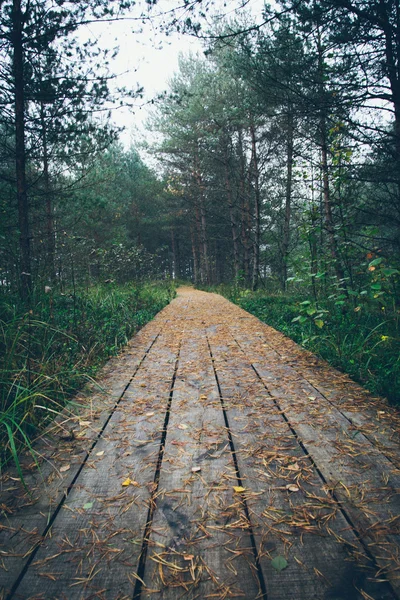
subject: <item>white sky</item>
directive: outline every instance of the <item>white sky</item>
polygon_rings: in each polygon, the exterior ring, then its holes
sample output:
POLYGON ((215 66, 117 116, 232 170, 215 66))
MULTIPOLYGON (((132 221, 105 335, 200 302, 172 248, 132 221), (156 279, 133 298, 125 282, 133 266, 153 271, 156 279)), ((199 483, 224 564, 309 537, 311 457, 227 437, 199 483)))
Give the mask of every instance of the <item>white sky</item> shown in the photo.
MULTIPOLYGON (((182 4, 181 0, 160 0, 152 10, 152 20, 144 24, 134 19, 138 16, 139 12, 131 14, 132 19, 105 25, 91 25, 88 34, 98 38, 101 46, 111 48, 119 45, 120 51, 111 68, 119 74, 118 84, 134 89, 138 86, 145 88, 144 98, 135 100, 135 109, 122 108, 113 112, 113 119, 117 125, 127 127, 120 140, 127 146, 134 143, 143 135, 144 123, 149 113, 149 102, 159 94, 168 88, 168 81, 177 70, 180 53, 202 53, 202 43, 193 36, 171 33, 167 35, 159 30, 163 18, 156 18, 157 14, 164 13, 182 4)), ((245 3, 245 11, 251 11, 257 21, 261 20, 261 14, 265 0, 215 0, 213 10, 232 17, 238 5, 245 3)), ((184 17, 188 16, 181 10, 179 15, 184 17)))

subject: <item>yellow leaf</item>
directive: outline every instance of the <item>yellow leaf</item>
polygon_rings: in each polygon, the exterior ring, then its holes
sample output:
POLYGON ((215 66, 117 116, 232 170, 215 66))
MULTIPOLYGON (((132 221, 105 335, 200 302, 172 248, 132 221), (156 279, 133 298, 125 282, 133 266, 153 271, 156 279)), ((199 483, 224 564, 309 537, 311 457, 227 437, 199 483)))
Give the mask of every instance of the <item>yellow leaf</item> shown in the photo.
POLYGON ((236 493, 242 493, 246 491, 244 487, 240 486, 234 486, 233 488, 236 493))
POLYGON ((122 486, 125 487, 129 486, 132 482, 132 481, 129 477, 124 481, 122 482, 122 486))

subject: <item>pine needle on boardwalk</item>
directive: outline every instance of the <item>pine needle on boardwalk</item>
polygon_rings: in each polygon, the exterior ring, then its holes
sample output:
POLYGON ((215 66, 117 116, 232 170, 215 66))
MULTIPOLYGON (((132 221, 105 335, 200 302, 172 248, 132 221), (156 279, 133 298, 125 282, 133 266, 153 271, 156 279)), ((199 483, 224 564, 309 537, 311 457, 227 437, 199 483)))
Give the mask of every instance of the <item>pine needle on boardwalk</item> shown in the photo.
POLYGON ((37 447, 41 457, 41 472, 32 464, 24 465, 31 498, 11 472, 3 474, 1 501, 3 516, 0 526, 0 586, 2 598, 61 599, 179 599, 234 598, 280 600, 291 598, 298 600, 391 599, 400 597, 399 417, 397 412, 275 331, 219 296, 182 288, 178 297, 133 339, 122 356, 109 362, 101 382, 102 388, 81 399, 81 410, 60 416, 37 447))

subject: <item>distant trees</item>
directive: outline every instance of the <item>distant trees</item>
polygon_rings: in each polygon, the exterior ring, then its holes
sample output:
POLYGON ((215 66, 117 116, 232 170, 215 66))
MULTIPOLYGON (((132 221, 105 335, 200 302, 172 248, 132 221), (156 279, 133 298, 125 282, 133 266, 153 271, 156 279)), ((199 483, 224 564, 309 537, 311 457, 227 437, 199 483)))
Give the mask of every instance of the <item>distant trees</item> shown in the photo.
POLYGON ((170 95, 162 101, 151 126, 162 133, 163 141, 157 150, 165 166, 166 176, 179 183, 177 196, 187 214, 186 234, 192 241, 180 263, 190 265, 185 271, 199 283, 216 283, 233 278, 245 286, 254 288, 269 275, 285 290, 288 282, 299 276, 306 278, 315 297, 329 288, 336 294, 346 296, 358 286, 359 264, 381 255, 387 264, 398 265, 399 253, 398 98, 399 47, 398 42, 398 6, 392 1, 373 2, 320 0, 301 3, 282 2, 282 10, 265 9, 263 25, 254 27, 250 22, 232 22, 210 33, 204 57, 182 60, 180 71, 172 82, 170 95))
MULTIPOLYGON (((0 208, 2 212, 0 266, 3 289, 17 288, 24 299, 29 298, 34 285, 64 285, 72 279, 84 282, 113 273, 122 281, 141 273, 158 271, 206 285, 232 280, 253 290, 269 281, 285 292, 293 280, 306 279, 315 298, 329 290, 348 299, 361 284, 359 265, 378 258, 393 270, 399 265, 400 185, 400 59, 397 3, 393 0, 307 0, 302 3, 282 0, 278 8, 265 6, 261 23, 257 25, 250 13, 230 22, 220 20, 213 30, 205 34, 205 57, 183 57, 168 94, 157 102, 150 127, 159 134, 155 151, 162 167, 157 175, 144 165, 135 150, 125 151, 115 141, 119 133, 96 115, 106 113, 114 101, 108 85, 107 58, 91 40, 78 35, 82 24, 97 19, 118 19, 134 3, 99 0, 4 0, 0 5, 0 105, 0 208)), ((183 2, 189 16, 179 27, 199 33, 199 14, 213 3, 183 2)), ((175 17, 163 26, 178 26, 175 17)))
MULTIPOLYGON (((61 180, 56 185, 54 179, 57 171, 70 167, 72 156, 94 153, 97 148, 107 146, 116 135, 108 126, 91 118, 94 113, 105 108, 112 99, 108 86, 106 68, 108 51, 100 53, 94 41, 79 39, 76 34, 81 24, 94 19, 115 17, 122 10, 121 3, 90 0, 75 2, 64 0, 29 0, 5 0, 0 7, 1 45, 0 99, 2 110, 0 122, 7 140, 3 156, 9 165, 12 160, 15 165, 14 183, 17 202, 19 249, 15 267, 18 274, 19 290, 22 297, 28 299, 32 290, 33 280, 38 271, 33 263, 41 256, 46 262, 44 277, 51 281, 55 280, 55 235, 54 196, 61 180), (40 217, 40 225, 34 221, 40 217)), ((125 2, 123 7, 128 8, 131 3, 125 2)))

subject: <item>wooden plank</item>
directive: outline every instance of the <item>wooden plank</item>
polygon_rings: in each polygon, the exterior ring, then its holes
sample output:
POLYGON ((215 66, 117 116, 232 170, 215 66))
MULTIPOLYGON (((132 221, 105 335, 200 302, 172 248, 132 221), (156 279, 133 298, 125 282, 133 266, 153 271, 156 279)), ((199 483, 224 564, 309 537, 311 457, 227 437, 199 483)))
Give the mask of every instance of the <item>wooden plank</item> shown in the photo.
POLYGON ((341 412, 349 421, 356 431, 362 432, 388 459, 394 461, 399 467, 400 419, 400 412, 395 408, 389 406, 386 400, 376 397, 350 379, 347 375, 338 371, 282 334, 254 318, 247 321, 245 332, 241 324, 240 312, 236 315, 240 320, 237 326, 233 327, 234 335, 245 350, 262 361, 266 360, 285 365, 293 369, 341 412))
POLYGON ((364 570, 367 561, 362 548, 336 502, 328 494, 323 481, 296 438, 285 419, 231 336, 227 326, 221 326, 209 331, 209 337, 221 390, 226 404, 229 422, 237 452, 238 461, 252 522, 254 523, 261 564, 267 584, 267 599, 302 598, 362 598, 354 585, 376 598, 393 598, 392 594, 384 586, 368 581, 369 572, 364 570), (273 568, 272 559, 280 555, 287 557, 288 567, 280 574, 273 568))
MULTIPOLYGON (((295 345, 293 355, 287 351, 283 358, 288 364, 282 361, 282 357, 270 349, 270 332, 266 344, 260 343, 261 339, 249 334, 252 328, 260 328, 260 322, 246 323, 245 330, 237 321, 232 334, 241 345, 246 356, 254 365, 269 391, 276 400, 320 470, 328 485, 345 509, 346 513, 382 569, 378 576, 384 578, 386 574, 395 589, 400 593, 400 562, 398 556, 400 525, 399 519, 400 505, 399 448, 392 436, 388 437, 387 426, 378 431, 377 424, 371 426, 365 436, 361 427, 355 427, 349 414, 337 407, 301 376, 291 365, 298 365, 297 358, 302 349, 295 345)), ((329 377, 329 369, 324 373, 329 377)), ((356 415, 360 410, 356 406, 356 415)))
MULTIPOLYGON (((36 459, 40 467, 39 471, 31 456, 27 456, 23 464, 25 481, 31 495, 27 494, 25 488, 19 483, 17 473, 12 468, 7 470, 0 479, 0 506, 1 510, 0 533, 0 597, 4 596, 14 583, 31 553, 41 541, 50 520, 67 493, 78 474, 90 451, 139 365, 145 360, 149 351, 174 310, 168 306, 132 338, 119 356, 110 359, 101 371, 97 382, 87 386, 61 414, 35 444, 36 459)), ((185 308, 189 300, 174 300, 185 308)))
MULTIPOLYGON (((103 522, 105 528, 111 522, 113 514, 123 510, 123 506, 130 497, 136 498, 136 490, 131 485, 127 491, 122 488, 120 479, 134 460, 132 455, 114 463, 114 459, 120 455, 127 442, 126 437, 131 430, 139 440, 147 430, 147 424, 141 425, 144 418, 141 414, 145 409, 145 398, 150 402, 157 393, 160 405, 164 404, 170 383, 165 380, 174 368, 173 355, 165 349, 165 339, 161 339, 152 350, 155 354, 155 361, 159 360, 166 371, 156 378, 157 362, 145 361, 135 377, 133 389, 127 392, 110 421, 106 431, 93 450, 56 520, 55 524, 47 536, 48 543, 39 551, 35 561, 41 560, 48 551, 51 556, 58 555, 60 546, 69 556, 68 548, 70 537, 80 543, 93 544, 88 537, 90 529, 88 523, 92 518, 97 530, 103 522), (142 400, 134 407, 138 422, 129 420, 130 405, 136 399, 142 400), (96 509, 106 506, 109 501, 111 514, 98 516, 96 509), (154 387, 148 390, 139 385, 149 378, 153 376, 154 387), (85 505, 92 502, 97 493, 98 500, 94 504, 93 510, 83 509, 85 505), (81 540, 74 531, 76 527, 84 532, 81 540), (108 477, 112 477, 112 483, 107 483, 108 477), (97 452, 104 452, 104 455, 96 456, 97 452), (62 535, 64 526, 66 537, 62 535), (60 535, 54 535, 54 531, 58 531, 60 535)), ((14 562, 0 573, 1 586, 5 589, 9 589, 17 579, 26 560, 27 554, 41 538, 42 533, 51 515, 48 509, 48 493, 39 497, 36 502, 22 512, 18 525, 18 512, 13 524, 9 518, 5 527, 12 527, 22 535, 12 537, 12 544, 5 547, 6 555, 3 549, 3 560, 9 557, 14 562), (26 531, 35 533, 27 536, 26 531)), ((71 571, 65 568, 65 556, 62 552, 55 560, 54 566, 63 576, 52 581, 51 569, 54 567, 50 561, 47 569, 45 563, 39 564, 36 573, 29 571, 19 587, 16 597, 25 597, 36 589, 53 598, 65 586, 71 571), (41 568, 45 575, 37 576, 41 568)), ((79 597, 79 586, 71 589, 69 597, 75 594, 79 597)), ((132 375, 132 368, 127 360, 126 373, 132 375)), ((71 455, 67 454, 63 460, 69 464, 71 455)), ((61 447, 56 458, 60 461, 63 448, 61 447)), ((157 449, 152 448, 151 453, 157 456, 157 449)), ((153 474, 146 471, 145 476, 151 478, 153 474)), ((175 340, 168 340, 172 345, 176 346, 175 340)), ((60 492, 57 488, 58 500, 60 502, 60 492)), ((76 465, 71 465, 71 470, 76 470, 76 465)), ((160 428, 158 421, 153 428, 160 428)), ((111 395, 113 406, 116 400, 111 395)), ((115 376, 120 377, 120 369, 115 376)), ((103 563, 108 558, 104 554, 103 563)), ((6 529, 2 532, 7 535, 8 531, 6 529)), ((144 490, 139 493, 149 494, 144 490)))
POLYGON ((238 484, 210 356, 204 333, 197 323, 201 321, 202 311, 192 310, 192 321, 186 324, 185 340, 182 347, 171 407, 171 411, 157 497, 157 505, 153 520, 141 598, 158 598, 173 600, 177 598, 227 598, 232 597, 254 599, 259 597, 260 592, 247 520, 240 496, 233 491, 238 484))
MULTIPOLYGON (((355 519, 359 537, 354 534, 350 521, 361 512, 359 488, 346 486, 346 476, 366 483, 376 464, 385 470, 390 461, 359 431, 335 402, 323 397, 301 375, 306 366, 298 350, 280 355, 269 345, 263 324, 218 296, 186 290, 157 317, 156 328, 163 330, 104 430, 13 597, 36 599, 128 599, 138 592, 137 569, 145 582, 140 597, 166 600, 241 597, 251 600, 261 597, 250 533, 253 529, 261 568, 267 587, 268 600, 298 599, 335 600, 370 598, 381 600, 397 597, 387 586, 374 580, 360 537, 370 552, 385 551, 378 558, 396 574, 391 552, 399 547, 392 539, 391 521, 382 533, 366 509, 365 521, 355 519), (238 481, 203 327, 207 327, 217 376, 224 399, 237 462, 245 492, 233 492, 238 481), (281 554, 287 557, 288 567, 278 573, 271 560, 281 554), (168 427, 161 471, 157 472, 165 423, 168 427), (144 532, 151 533, 146 521, 152 517, 151 536, 144 541, 148 556, 141 554, 144 532), (179 371, 175 372, 180 337, 184 336, 179 371), (333 487, 328 475, 339 477, 346 487, 333 487), (165 421, 172 381, 174 385, 170 414, 165 421), (345 452, 350 455, 337 465, 333 461, 345 452), (386 547, 375 545, 377 539, 388 541, 386 547), (359 455, 368 447, 372 448, 369 457, 359 455), (127 476, 135 483, 122 487, 127 476)), ((46 518, 49 511, 36 515, 38 505, 19 509, 11 518, 23 525, 13 532, 19 542, 9 545, 17 553, 31 547, 24 537, 40 539, 40 529, 29 537, 21 528, 46 518)), ((133 354, 110 366, 109 394, 103 406, 114 406, 122 387, 110 372, 128 373, 139 356, 134 348, 133 354)), ((5 573, 3 595, 21 571, 22 557, 8 556, 6 561, 20 566, 5 573)), ((75 458, 67 443, 54 451, 57 466, 72 464, 75 458)), ((82 449, 99 434, 94 418, 83 430, 82 449)), ((387 520, 397 501, 389 493, 381 507, 381 521, 387 520)), ((396 489, 398 475, 394 469, 388 482, 396 489)), ((396 441, 385 447, 396 455, 396 441)), ((376 492, 385 493, 385 481, 376 492)))

